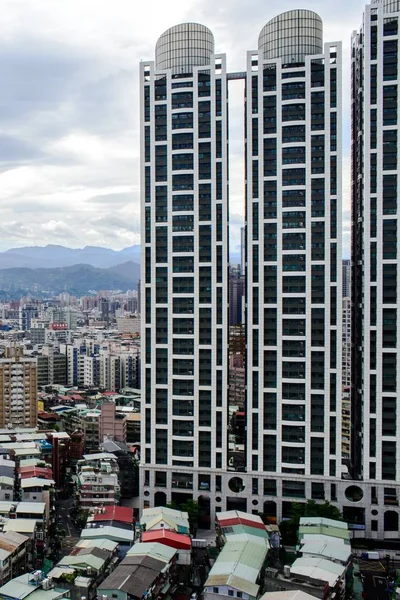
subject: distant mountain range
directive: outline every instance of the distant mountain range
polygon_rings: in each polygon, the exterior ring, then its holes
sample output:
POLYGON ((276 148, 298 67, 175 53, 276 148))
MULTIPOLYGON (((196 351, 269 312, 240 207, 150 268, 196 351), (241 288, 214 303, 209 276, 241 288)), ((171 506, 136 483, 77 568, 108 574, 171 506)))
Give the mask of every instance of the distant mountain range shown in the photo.
POLYGON ((0 269, 21 268, 29 268, 31 269, 65 267, 84 264, 103 269, 113 267, 131 261, 135 263, 140 263, 140 245, 135 245, 124 249, 120 251, 94 246, 87 246, 81 249, 74 249, 58 245, 47 245, 43 247, 39 246, 30 246, 18 248, 13 248, 0 253, 0 269))
POLYGON ((137 282, 140 277, 140 265, 131 261, 104 269, 94 267, 88 264, 79 264, 63 267, 29 269, 31 268, 18 268, 0 269, 0 300, 17 299, 23 296, 30 294, 38 298, 53 296, 65 291, 76 296, 82 296, 95 291, 106 290, 118 290, 125 291, 137 288, 137 282))

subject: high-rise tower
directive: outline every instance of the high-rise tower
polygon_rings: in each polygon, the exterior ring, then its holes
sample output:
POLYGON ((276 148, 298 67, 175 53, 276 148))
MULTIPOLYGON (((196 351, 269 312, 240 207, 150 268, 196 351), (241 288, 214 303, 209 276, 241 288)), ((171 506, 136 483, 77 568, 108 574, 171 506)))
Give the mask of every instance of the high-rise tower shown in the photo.
MULTIPOLYGON (((399 401, 400 379, 400 341, 398 336, 400 299, 400 247, 398 242, 399 152, 398 142, 399 108, 399 31, 400 5, 399 1, 381 0, 366 6, 361 30, 352 35, 352 213, 353 269, 352 277, 353 325, 353 384, 352 411, 354 476, 374 483, 372 503, 398 505, 399 488, 393 487, 400 479, 400 410, 399 401), (378 489, 374 482, 383 482, 387 487, 378 489)), ((385 532, 399 532, 399 514, 385 516, 383 520, 382 513, 376 519, 376 528, 384 520, 385 532)))
POLYGON ((273 19, 260 31, 258 53, 248 52, 246 96, 246 153, 247 185, 246 200, 247 246, 247 423, 248 429, 247 470, 264 476, 264 493, 272 501, 266 509, 281 520, 283 504, 275 499, 318 498, 330 498, 331 491, 322 478, 341 477, 341 276, 341 43, 323 43, 322 22, 318 15, 308 10, 291 10, 273 19))
POLYGON ((213 513, 216 491, 221 489, 221 475, 227 463, 228 255, 227 142, 227 91, 225 57, 214 53, 214 39, 210 30, 200 24, 186 23, 170 28, 157 41, 155 62, 143 62, 140 69, 141 101, 141 167, 142 242, 143 254, 141 280, 142 334, 142 380, 145 391, 142 413, 142 460, 141 479, 146 503, 152 505, 194 497, 213 513))

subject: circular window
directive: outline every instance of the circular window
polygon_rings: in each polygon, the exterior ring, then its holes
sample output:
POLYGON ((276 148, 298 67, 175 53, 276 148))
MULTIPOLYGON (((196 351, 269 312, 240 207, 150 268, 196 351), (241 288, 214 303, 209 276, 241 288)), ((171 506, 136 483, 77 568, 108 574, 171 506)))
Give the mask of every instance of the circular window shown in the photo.
POLYGON ((216 497, 216 502, 219 502, 217 503, 221 502, 221 497, 216 497))
POLYGON ((347 488, 345 492, 345 495, 348 500, 352 502, 356 502, 360 501, 363 497, 363 492, 361 488, 357 486, 353 485, 347 488))
POLYGON ((373 516, 377 516, 378 514, 378 510, 374 509, 371 511, 371 513, 373 516))
POLYGON ((245 488, 245 486, 242 478, 238 477, 233 477, 229 482, 229 487, 231 491, 235 493, 239 493, 243 491, 245 488))
POLYGON ((258 500, 254 500, 251 502, 253 503, 251 504, 255 506, 258 505, 258 500))
POLYGON ((144 494, 144 496, 148 497, 150 494, 150 492, 149 491, 145 491, 144 494))

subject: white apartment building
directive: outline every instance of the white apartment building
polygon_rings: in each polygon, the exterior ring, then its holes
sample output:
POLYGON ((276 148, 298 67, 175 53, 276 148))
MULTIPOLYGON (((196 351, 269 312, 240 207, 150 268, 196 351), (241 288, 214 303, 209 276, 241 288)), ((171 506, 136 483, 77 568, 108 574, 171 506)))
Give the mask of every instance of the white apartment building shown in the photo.
POLYGON ((145 507, 193 496, 213 523, 216 512, 233 509, 259 511, 278 522, 289 516, 293 501, 328 500, 341 508, 354 536, 381 539, 399 537, 400 426, 398 422, 397 387, 400 362, 397 331, 399 249, 397 245, 398 25, 400 0, 378 0, 366 8, 362 30, 352 36, 353 286, 359 295, 353 298, 352 399, 342 398, 342 74, 341 43, 324 43, 321 17, 309 10, 293 10, 273 18, 260 32, 258 50, 248 53, 246 72, 226 74, 224 55, 214 55, 212 33, 203 26, 188 23, 168 30, 157 42, 155 62, 141 63, 142 244, 144 258, 141 275, 142 336, 142 483, 145 507), (226 448, 227 408, 226 320, 227 316, 227 198, 226 193, 227 81, 245 78, 246 250, 247 418, 246 465, 234 473, 228 468, 226 448))
MULTIPOLYGON (((214 54, 214 40, 212 32, 202 25, 187 23, 170 28, 157 41, 154 61, 142 62, 140 66, 141 108, 141 186, 143 255, 141 281, 142 335, 142 378, 145 388, 142 416, 142 485, 146 485, 147 503, 166 502, 165 485, 179 496, 179 490, 198 490, 198 481, 211 476, 221 477, 227 462, 227 383, 228 299, 227 266, 228 262, 227 141, 227 84, 225 55, 214 54)), ((203 494, 202 503, 214 513, 215 494, 203 494)))
POLYGON ((398 227, 399 167, 398 147, 399 125, 399 34, 400 4, 398 0, 377 0, 366 6, 361 29, 352 35, 352 195, 353 227, 352 232, 353 276, 353 372, 352 425, 357 434, 352 437, 353 476, 363 482, 360 487, 364 496, 361 502, 367 502, 366 525, 373 532, 383 532, 385 537, 399 538, 400 424, 399 418, 400 362, 399 317, 400 299, 399 278, 400 252, 398 227), (371 490, 369 494, 365 488, 366 484, 371 490))

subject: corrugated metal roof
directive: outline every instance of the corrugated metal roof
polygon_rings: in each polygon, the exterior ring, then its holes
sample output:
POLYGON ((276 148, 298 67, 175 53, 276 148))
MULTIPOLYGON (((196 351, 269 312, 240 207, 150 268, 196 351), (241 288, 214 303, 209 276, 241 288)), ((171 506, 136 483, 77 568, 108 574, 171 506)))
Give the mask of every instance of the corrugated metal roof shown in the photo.
POLYGON ((26 478, 22 478, 20 482, 21 488, 23 489, 27 488, 26 489, 34 487, 50 487, 55 485, 55 481, 51 479, 44 478, 38 477, 28 477, 26 478))
POLYGON ((11 580, 0 588, 0 596, 7 596, 16 599, 21 600, 26 597, 29 596, 35 600, 53 600, 65 594, 66 590, 62 590, 55 588, 46 591, 40 588, 33 588, 29 581, 30 574, 25 574, 11 580))
POLYGON ((147 531, 151 529, 158 528, 160 522, 163 521, 170 527, 178 531, 179 529, 183 532, 189 532, 189 523, 187 513, 183 513, 180 511, 175 511, 172 509, 163 509, 163 507, 158 507, 164 510, 162 510, 154 513, 152 509, 146 509, 144 510, 140 521, 141 525, 146 525, 146 529, 147 531), (146 513, 147 510, 151 510, 152 512, 146 513))
POLYGON ((26 513, 43 514, 44 512, 46 507, 45 503, 39 502, 19 502, 17 505, 16 513, 23 513, 28 514, 26 513))
POLYGON ((94 555, 95 554, 87 554, 83 555, 80 551, 80 553, 76 555, 69 555, 65 556, 57 563, 61 566, 67 566, 71 567, 75 566, 84 565, 91 567, 97 570, 100 570, 106 562, 105 559, 94 555))
POLYGON ((136 598, 141 598, 144 592, 153 584, 154 580, 158 577, 164 566, 164 562, 155 559, 148 556, 127 556, 121 563, 99 586, 97 590, 121 590, 136 598))
POLYGON ((6 476, 0 476, 0 486, 6 486, 13 487, 15 483, 13 478, 6 476))
MULTIPOLYGON (((228 541, 223 548, 215 564, 220 563, 244 564, 255 569, 260 569, 265 559, 269 546, 266 544, 262 552, 260 549, 260 545, 252 542, 240 543, 242 542, 230 542, 228 541)), ((224 572, 233 572, 231 570, 224 572)))
POLYGON ((148 543, 142 542, 134 544, 128 551, 127 556, 141 555, 139 556, 149 556, 161 561, 167 564, 173 558, 177 551, 175 549, 165 545, 158 542, 150 542, 148 543))
POLYGON ((224 511, 216 514, 218 522, 228 519, 237 518, 246 521, 250 521, 256 524, 260 524, 264 526, 262 520, 258 515, 254 515, 241 511, 233 510, 228 511, 224 511))
POLYGON ((211 572, 205 584, 205 588, 207 587, 222 586, 227 586, 240 591, 244 593, 248 594, 252 597, 256 598, 258 594, 259 589, 258 585, 233 575, 212 575, 211 572))
POLYGON ((305 543, 309 541, 314 542, 326 542, 332 544, 336 544, 340 546, 348 546, 351 544, 348 540, 341 538, 320 534, 307 533, 301 536, 301 543, 305 543))
POLYGON ((121 522, 127 523, 132 525, 135 522, 133 509, 129 507, 125 507, 112 505, 113 506, 108 506, 102 509, 100 513, 96 513, 89 518, 89 520, 97 521, 114 520, 121 522))
POLYGON ((95 547, 106 550, 112 552, 118 547, 118 543, 108 539, 104 538, 96 538, 94 539, 82 539, 78 540, 76 546, 82 548, 88 548, 95 547))
POLYGON ((211 570, 205 586, 223 585, 227 585, 233 588, 256 597, 258 593, 259 587, 256 583, 261 569, 264 563, 269 547, 268 543, 262 545, 258 542, 248 541, 230 541, 229 538, 218 557, 211 570))
POLYGON ((223 527, 239 525, 247 526, 255 529, 259 529, 265 531, 265 525, 262 520, 259 516, 253 515, 239 511, 224 511, 226 512, 218 513, 217 517, 216 517, 220 526, 223 527))
POLYGON ((163 544, 170 545, 175 548, 180 549, 191 549, 191 538, 185 535, 176 533, 176 532, 163 529, 158 529, 156 530, 147 531, 142 534, 142 538, 143 542, 147 542, 158 541, 163 544), (168 540, 172 544, 167 544, 168 540))
POLYGON ((232 533, 231 535, 230 533, 228 538, 229 542, 238 542, 242 543, 247 542, 251 542, 255 544, 258 544, 264 547, 266 542, 266 539, 261 536, 251 535, 244 533, 232 533))
POLYGON ((0 548, 8 552, 12 552, 13 551, 24 543, 30 539, 26 536, 22 535, 17 532, 11 531, 6 533, 0 533, 0 548))
MULTIPOLYGON (((253 537, 260 537, 268 541, 269 537, 265 529, 262 529, 243 524, 233 525, 230 529, 234 530, 230 533, 225 534, 230 536, 230 535, 243 533, 253 537)), ((225 533, 225 528, 223 528, 223 532, 225 533)))
POLYGON ((348 524, 344 522, 322 517, 300 517, 300 526, 304 525, 305 526, 309 525, 312 526, 324 526, 348 530, 348 524))
POLYGON ((333 587, 338 579, 345 573, 346 567, 340 564, 331 562, 330 560, 308 557, 303 557, 296 560, 291 567, 291 576, 296 575, 315 580, 326 581, 330 587, 333 587))
POLYGON ((326 526, 321 525, 309 526, 300 525, 298 533, 302 537, 303 534, 320 534, 343 539, 348 540, 349 538, 349 530, 345 529, 338 528, 326 526))
POLYGON ((134 536, 133 532, 128 530, 122 529, 115 527, 105 527, 103 528, 98 528, 84 529, 81 533, 81 537, 86 539, 91 538, 106 538, 114 540, 112 541, 125 542, 133 542, 134 536))
MULTIPOLYGON (((324 558, 338 560, 344 562, 348 562, 351 556, 351 547, 343 544, 338 544, 320 541, 315 541, 310 540, 301 546, 300 551, 303 555, 318 555, 324 558)), ((337 537, 332 539, 338 539, 337 537)))
POLYGON ((37 523, 35 519, 22 519, 19 518, 15 519, 8 519, 6 523, 4 524, 3 529, 5 532, 10 531, 15 531, 21 533, 34 533, 37 526, 37 523))

